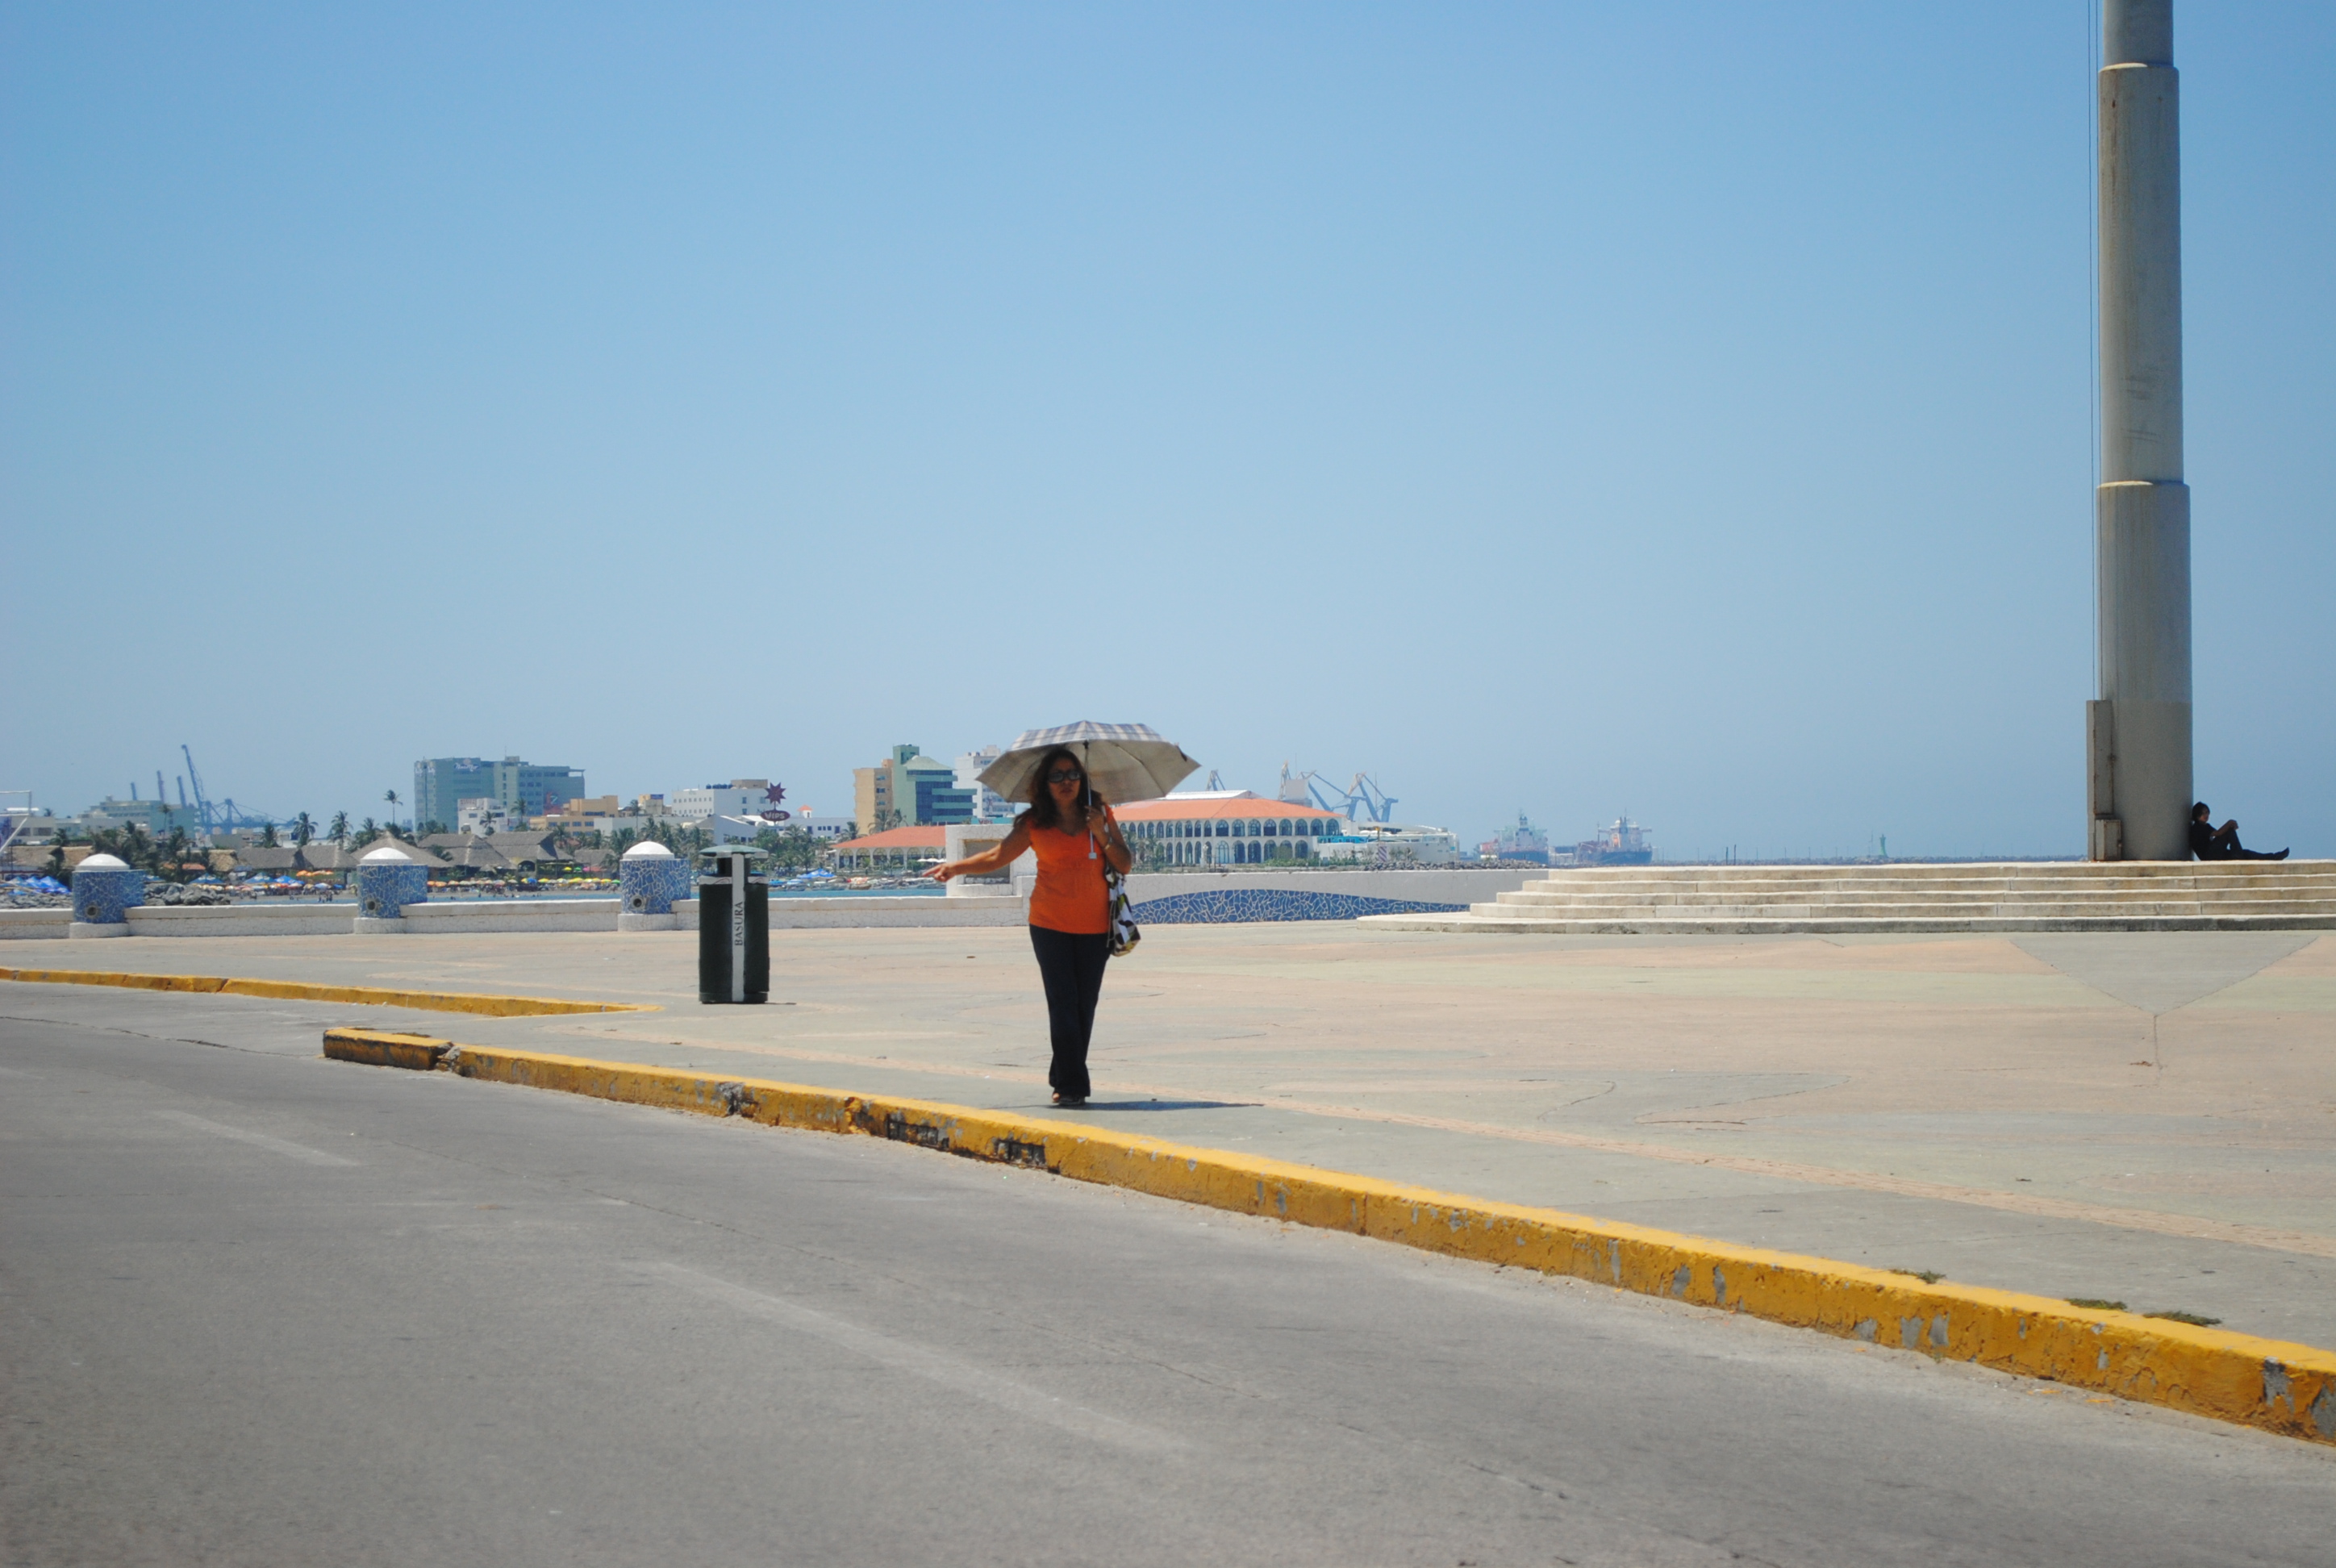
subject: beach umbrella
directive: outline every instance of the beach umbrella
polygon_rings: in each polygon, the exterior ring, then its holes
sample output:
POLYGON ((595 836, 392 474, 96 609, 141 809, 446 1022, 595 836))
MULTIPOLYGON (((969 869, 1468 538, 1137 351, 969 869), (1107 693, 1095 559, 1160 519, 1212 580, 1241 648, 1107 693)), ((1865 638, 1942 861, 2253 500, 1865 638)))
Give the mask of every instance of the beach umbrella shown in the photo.
POLYGON ((1160 798, 1201 766, 1177 745, 1145 725, 1085 722, 1023 732, 997 760, 980 773, 979 781, 1007 800, 1027 800, 1031 779, 1042 757, 1057 746, 1066 747, 1081 758, 1092 787, 1112 804, 1160 798))

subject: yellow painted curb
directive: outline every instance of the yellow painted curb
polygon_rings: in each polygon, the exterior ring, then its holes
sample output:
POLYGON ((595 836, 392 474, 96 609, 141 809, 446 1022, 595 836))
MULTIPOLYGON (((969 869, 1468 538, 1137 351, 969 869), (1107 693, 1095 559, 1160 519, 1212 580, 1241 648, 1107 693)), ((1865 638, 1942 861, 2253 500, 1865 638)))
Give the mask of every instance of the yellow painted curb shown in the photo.
POLYGON ((866 1135, 1249 1214, 1357 1233, 1449 1255, 1561 1274, 2088 1388, 2321 1442, 2336 1443, 2336 1352, 1982 1287, 1959 1285, 1552 1211, 1457 1196, 1361 1176, 1096 1128, 914 1099, 850 1095, 822 1088, 353 1029, 326 1032, 324 1054, 336 1059, 414 1068, 790 1127, 866 1135))
POLYGON ((152 990, 350 1003, 503 1017, 658 1010, 655 1006, 504 996, 417 991, 248 979, 70 969, 36 969, 0 968, 0 980, 102 986, 152 990))

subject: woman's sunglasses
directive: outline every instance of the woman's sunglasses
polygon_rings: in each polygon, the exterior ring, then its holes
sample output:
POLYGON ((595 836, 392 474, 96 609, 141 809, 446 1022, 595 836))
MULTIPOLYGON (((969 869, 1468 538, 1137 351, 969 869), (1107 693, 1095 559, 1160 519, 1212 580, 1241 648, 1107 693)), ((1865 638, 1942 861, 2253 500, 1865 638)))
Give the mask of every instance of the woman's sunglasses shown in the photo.
POLYGON ((1082 782, 1083 774, 1074 770, 1057 770, 1048 774, 1046 781, 1049 784, 1082 782))

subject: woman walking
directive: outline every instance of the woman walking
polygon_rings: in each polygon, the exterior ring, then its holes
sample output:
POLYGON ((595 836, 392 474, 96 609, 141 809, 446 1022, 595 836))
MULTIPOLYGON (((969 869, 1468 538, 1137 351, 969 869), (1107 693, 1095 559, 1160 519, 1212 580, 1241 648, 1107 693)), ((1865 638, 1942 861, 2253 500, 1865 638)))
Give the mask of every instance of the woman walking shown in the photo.
POLYGON ((1030 907, 1029 930, 1048 1006, 1052 1055, 1049 1079, 1056 1105, 1084 1106, 1091 1089, 1085 1057, 1108 951, 1110 923, 1105 865, 1124 876, 1133 859, 1106 803, 1090 788, 1086 768, 1074 751, 1058 745, 1042 758, 1029 788, 1030 804, 1004 840, 988 852, 936 866, 926 874, 942 882, 955 876, 992 874, 1011 865, 1026 852, 1036 852, 1039 866, 1030 907))

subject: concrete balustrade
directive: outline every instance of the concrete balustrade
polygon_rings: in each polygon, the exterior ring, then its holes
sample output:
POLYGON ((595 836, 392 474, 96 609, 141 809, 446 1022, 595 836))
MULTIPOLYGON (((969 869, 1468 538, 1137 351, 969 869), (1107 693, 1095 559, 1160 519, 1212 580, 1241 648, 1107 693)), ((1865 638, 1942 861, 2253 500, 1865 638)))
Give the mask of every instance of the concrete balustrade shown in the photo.
MULTIPOLYGON (((674 893, 689 890, 688 867, 676 856, 647 854, 627 864, 661 865, 666 907, 661 912, 636 871, 618 898, 450 900, 427 898, 426 879, 416 881, 394 855, 375 864, 401 873, 394 882, 359 876, 376 899, 374 911, 346 901, 253 901, 212 906, 131 906, 110 934, 180 937, 209 936, 696 930, 697 901, 674 893)), ((1156 924, 1351 919, 1361 913, 1425 908, 1459 913, 1472 902, 1518 890, 1535 873, 1527 870, 1455 867, 1410 871, 1240 871, 1137 873, 1129 881, 1139 920, 1156 924)), ((772 930, 902 927, 1018 927, 1027 922, 1027 886, 992 889, 987 896, 953 899, 926 895, 843 894, 772 899, 772 930)), ((64 939, 74 920, 71 909, 0 910, 0 940, 64 939)))
MULTIPOLYGON (((2282 862, 2084 862, 1795 867, 1652 866, 1536 872, 1464 870, 1406 872, 1140 873, 1130 880, 1139 921, 1161 923, 1350 919, 1397 929, 1585 934, 1724 932, 2215 929, 2336 929, 2336 861, 2282 862)), ((81 922, 77 908, 0 911, 0 940, 64 939, 83 923, 106 923, 113 936, 315 935, 386 930, 405 934, 696 930, 697 901, 674 898, 657 927, 634 925, 621 898, 401 901, 396 917, 369 916, 348 903, 243 902, 212 907, 121 905, 115 922, 81 922)), ((964 899, 878 894, 772 899, 773 930, 1023 925, 1027 898, 1007 895, 964 899)))
POLYGON ((347 935, 354 930, 352 905, 289 901, 279 903, 246 902, 217 906, 148 906, 131 911, 129 934, 143 937, 277 936, 347 935))

